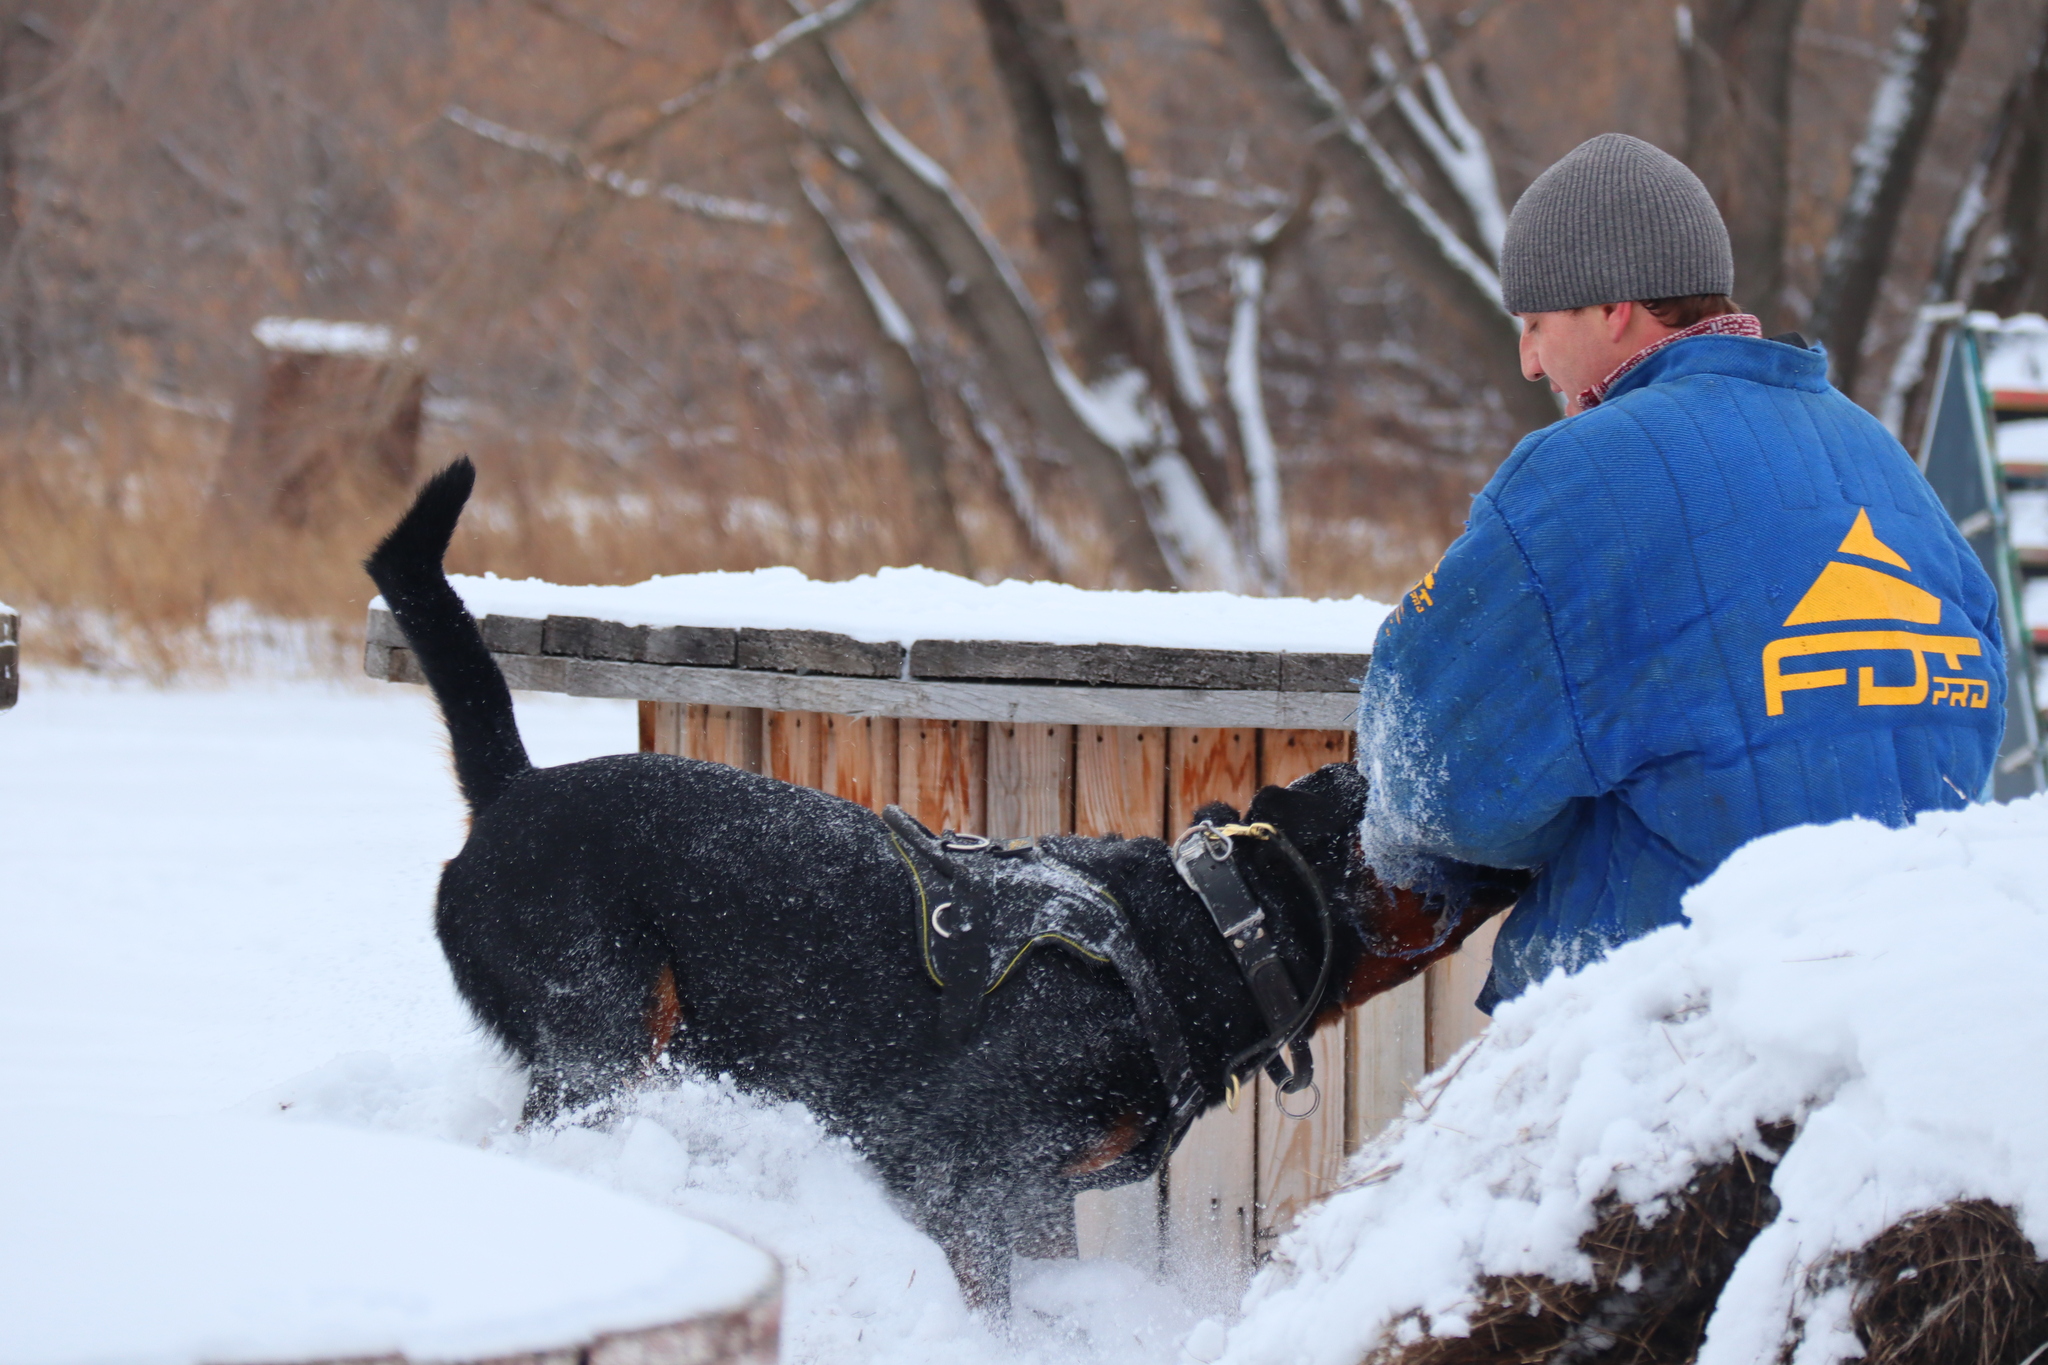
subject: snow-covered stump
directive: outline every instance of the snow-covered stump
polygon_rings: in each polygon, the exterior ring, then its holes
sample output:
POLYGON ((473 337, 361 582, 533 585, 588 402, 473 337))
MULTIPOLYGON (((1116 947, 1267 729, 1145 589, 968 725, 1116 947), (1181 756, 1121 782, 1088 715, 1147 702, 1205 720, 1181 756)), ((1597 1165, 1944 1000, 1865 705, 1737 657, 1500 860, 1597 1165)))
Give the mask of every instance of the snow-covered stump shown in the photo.
MULTIPOLYGON (((1351 757, 1357 690, 1384 607, 1360 599, 1321 601, 1198 593, 1092 592, 1053 583, 982 584, 925 569, 892 569, 846 583, 814 583, 792 569, 688 576, 613 589, 455 579, 512 687, 639 701, 641 749, 718 761, 840 795, 874 809, 897 803, 928 825, 1004 837, 1065 832, 1172 838, 1212 799, 1243 806, 1258 789, 1351 757)), ((1152 1267, 1168 1255, 1228 1287, 1306 1206, 1336 1185, 1344 1158, 1397 1115, 1413 1084, 1485 1024, 1470 1003, 1483 980, 1490 937, 1371 1003, 1314 1038, 1322 1106, 1303 1122, 1284 1118, 1269 1080, 1249 1103, 1198 1120, 1161 1181, 1082 1196, 1079 1250, 1152 1267)), ((389 681, 423 681, 391 617, 372 604, 366 671, 389 681)))
POLYGON ((116 1360, 192 1365, 231 1360, 283 1365, 467 1365, 773 1365, 778 1355, 782 1284, 774 1258, 728 1233, 552 1171, 455 1145, 287 1120, 239 1117, 140 1123, 42 1117, 0 1135, 0 1357, 43 1365, 87 1365, 116 1360))
POLYGON ((414 360, 415 345, 381 325, 267 317, 257 324, 254 335, 263 348, 262 372, 238 406, 216 490, 228 509, 245 517, 298 528, 329 519, 333 510, 375 507, 396 501, 415 479, 426 379, 414 360))

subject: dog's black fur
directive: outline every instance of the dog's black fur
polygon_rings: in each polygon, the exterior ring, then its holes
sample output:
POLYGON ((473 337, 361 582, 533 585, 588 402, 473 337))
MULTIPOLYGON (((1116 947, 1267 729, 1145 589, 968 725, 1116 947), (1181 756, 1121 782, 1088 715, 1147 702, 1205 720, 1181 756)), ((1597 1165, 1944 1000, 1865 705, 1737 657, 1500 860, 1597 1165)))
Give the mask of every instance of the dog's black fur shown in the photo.
MULTIPOLYGON (((366 563, 425 673, 448 724, 458 782, 473 814, 469 838, 440 880, 436 927, 460 992, 487 1029, 531 1069, 528 1119, 592 1112, 663 1059, 805 1104, 828 1126, 851 1137, 923 1226, 943 1244, 972 1299, 1003 1302, 1011 1253, 1070 1243, 1073 1193, 1142 1176, 1124 1157, 1165 1117, 1166 1091, 1128 993, 1114 970, 1051 948, 1034 951, 991 999, 985 1020, 963 1047, 939 1031, 939 992, 922 968, 916 889, 879 816, 846 800, 711 762, 633 753, 544 769, 531 767, 517 729, 509 689, 440 565, 475 476, 466 459, 437 475, 366 563)), ((1160 839, 1051 837, 1042 844, 1114 893, 1173 1001, 1209 1105, 1224 1099, 1226 1061, 1264 1036, 1265 1025, 1201 902, 1179 879, 1160 839)), ((1319 1015, 1418 969, 1435 951, 1389 957, 1392 903, 1355 859, 1365 782, 1350 765, 1332 765, 1293 784, 1260 791, 1245 817, 1281 828, 1321 877, 1339 920, 1337 955, 1319 1015)), ((1264 900, 1284 959, 1302 990, 1315 980, 1321 940, 1308 891, 1277 856, 1247 840, 1250 874, 1264 900)), ((1420 931, 1455 944, 1484 914, 1443 932, 1440 918, 1420 931)), ((1492 910, 1513 899, 1512 879, 1489 897, 1492 910)), ((1237 818, 1218 805, 1205 818, 1237 818)))

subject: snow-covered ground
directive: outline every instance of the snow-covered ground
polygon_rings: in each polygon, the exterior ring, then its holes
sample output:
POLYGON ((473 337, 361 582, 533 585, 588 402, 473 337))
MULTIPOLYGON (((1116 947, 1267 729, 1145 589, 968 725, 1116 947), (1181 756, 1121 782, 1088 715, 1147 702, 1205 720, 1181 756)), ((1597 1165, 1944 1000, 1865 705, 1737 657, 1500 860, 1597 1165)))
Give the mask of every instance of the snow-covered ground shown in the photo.
MULTIPOLYGON (((270 1123, 321 1122, 439 1139, 554 1170, 735 1230, 775 1252, 788 1272, 785 1360, 995 1365, 1354 1362, 1387 1329, 1457 1331, 1481 1275, 1584 1273, 1577 1245, 1605 1194, 1649 1207, 1778 1118, 1802 1125, 1773 1183, 1784 1212, 1747 1250, 1711 1327, 1702 1361, 1772 1359, 1789 1314, 1809 1323, 1798 1365, 1844 1358, 1846 1294, 1809 1274, 1908 1213, 1964 1196, 2011 1204, 2037 1246, 2048 1245, 2048 985, 2048 799, 1931 815, 1904 831, 1857 822, 1784 832, 1746 847, 1686 901, 1694 923, 1664 930, 1503 1007, 1492 1033, 1427 1083, 1405 1121, 1359 1154, 1344 1188, 1291 1233, 1239 1312, 1113 1262, 1045 1263, 1022 1270, 1013 1325, 999 1333, 965 1310, 938 1249, 901 1219, 852 1153, 795 1109, 748 1100, 714 1079, 676 1078, 605 1130, 517 1131, 522 1079, 480 1041, 453 995, 429 926, 432 881, 463 833, 438 719, 416 689, 303 684, 161 691, 31 676, 19 710, 0 717, 0 1091, 13 1124, 83 1124, 143 1148, 188 1117, 231 1111, 270 1123)), ((522 696, 520 719, 537 762, 628 749, 636 724, 629 704, 522 696)))
MULTIPOLYGON (((169 1120, 230 1110, 435 1136, 551 1167, 741 1232, 780 1256, 787 1271, 785 1360, 1018 1364, 1171 1361, 1188 1325, 1226 1305, 1189 1305, 1177 1290, 1107 1261, 1026 1267, 1012 1329, 1000 1336, 964 1309, 942 1255, 893 1210, 858 1160, 799 1111, 751 1102, 714 1081, 683 1081, 607 1131, 514 1132, 523 1083, 476 1035, 451 987, 429 924, 433 880, 464 834, 439 720, 418 688, 300 683, 166 691, 31 674, 18 707, 0 720, 0 1100, 9 1121, 103 1124, 141 1147, 169 1120)), ((634 747, 637 724, 631 704, 521 695, 520 724, 536 763, 555 763, 634 747)))

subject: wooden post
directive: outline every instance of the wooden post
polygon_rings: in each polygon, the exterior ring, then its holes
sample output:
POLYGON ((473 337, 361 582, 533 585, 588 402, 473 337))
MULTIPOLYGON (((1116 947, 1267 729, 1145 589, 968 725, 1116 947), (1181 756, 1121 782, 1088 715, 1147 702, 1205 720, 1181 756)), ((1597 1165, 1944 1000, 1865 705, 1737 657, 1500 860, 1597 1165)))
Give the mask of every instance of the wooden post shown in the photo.
MULTIPOLYGON (((1109 835, 1165 837, 1167 830, 1167 731, 1164 727, 1076 726, 1073 775, 1074 832, 1091 838, 1109 835)), ((1076 1201, 1077 1234, 1082 1256, 1118 1259, 1153 1273, 1159 1268, 1164 1214, 1162 1181, 1157 1175, 1146 1181, 1114 1189, 1084 1193, 1076 1201)))
POLYGON ((823 717, 820 713, 803 711, 766 711, 764 715, 764 736, 765 774, 780 780, 816 789, 822 787, 825 754, 823 717))
POLYGON ((1490 972, 1492 951, 1500 922, 1497 917, 1475 931, 1458 952, 1431 965, 1426 971, 1428 1023, 1428 1069, 1435 1070, 1487 1027, 1491 1020, 1473 1004, 1490 972))
POLYGON ((1070 832, 1074 826, 1074 768, 1075 726, 1021 722, 989 722, 987 734, 987 824, 984 833, 999 838, 1070 832))
POLYGON ((899 756, 899 722, 893 719, 817 713, 824 727, 821 789, 878 811, 897 800, 897 767, 899 756))
MULTIPOLYGON (((1166 1237, 1168 1258, 1178 1260, 1181 1274, 1223 1298, 1232 1297, 1251 1269, 1255 1250, 1257 1142, 1256 1087, 1250 1087, 1235 1111, 1220 1107, 1198 1118, 1168 1165, 1166 1188, 1166 1237)), ((1255 795, 1259 731, 1176 727, 1169 735, 1168 778, 1168 829, 1176 831, 1191 823, 1196 810, 1209 801, 1224 800, 1241 809, 1255 795)))
POLYGON ((980 833, 986 823, 987 761, 987 722, 906 719, 899 724, 898 804, 933 831, 949 829, 980 833))
POLYGON ((0 710, 10 709, 17 704, 19 687, 19 616, 11 609, 0 605, 0 710))
MULTIPOLYGON (((1301 1211, 1336 1185, 1349 1149, 1347 1145, 1350 1058, 1348 1021, 1338 1020, 1324 1027, 1311 1040, 1317 1092, 1284 1096, 1263 1074, 1257 1081, 1256 1193, 1254 1229, 1257 1249, 1263 1254, 1301 1211)), ((1269 730, 1260 733, 1260 785, 1286 785, 1329 763, 1349 761, 1354 737, 1349 731, 1269 730)))

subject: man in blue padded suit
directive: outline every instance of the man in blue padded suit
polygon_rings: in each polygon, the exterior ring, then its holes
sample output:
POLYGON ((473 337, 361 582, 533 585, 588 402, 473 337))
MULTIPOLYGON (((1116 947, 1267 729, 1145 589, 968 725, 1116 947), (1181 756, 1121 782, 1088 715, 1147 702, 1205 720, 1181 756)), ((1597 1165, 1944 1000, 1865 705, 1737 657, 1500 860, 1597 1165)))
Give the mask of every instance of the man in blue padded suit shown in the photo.
POLYGON ((1539 177, 1513 209, 1502 253, 1504 300, 1522 318, 1524 372, 1567 395, 1567 417, 1523 439, 1475 501, 1466 531, 1380 628, 1360 707, 1360 765, 1372 783, 1364 835, 1368 858, 1393 883, 1421 886, 1443 858, 1541 871, 1500 929, 1482 1009, 1683 916, 1680 899, 1741 844, 1775 829, 1860 816, 1900 826, 1927 809, 1960 807, 1984 791, 2003 732, 2005 672, 1994 588, 1907 454, 1877 422, 1828 384, 1825 356, 1796 336, 1769 340, 1727 297, 1735 284, 1727 233, 1704 186, 1677 160, 1634 138, 1607 134, 1581 146, 1539 177))

